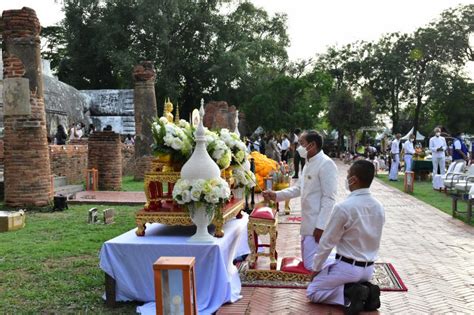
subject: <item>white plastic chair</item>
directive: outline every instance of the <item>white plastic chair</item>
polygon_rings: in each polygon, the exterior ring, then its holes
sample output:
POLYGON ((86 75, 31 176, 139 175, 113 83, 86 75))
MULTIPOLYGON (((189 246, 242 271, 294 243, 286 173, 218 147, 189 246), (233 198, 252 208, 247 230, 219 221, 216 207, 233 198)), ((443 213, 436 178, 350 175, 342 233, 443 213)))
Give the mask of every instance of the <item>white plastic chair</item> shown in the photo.
POLYGON ((465 174, 460 176, 455 186, 456 191, 461 194, 466 194, 470 193, 472 187, 473 189, 474 187, 474 165, 471 165, 465 174))
POLYGON ((452 164, 455 164, 452 172, 446 173, 443 183, 446 191, 448 189, 453 189, 455 186, 459 181, 461 179, 467 174, 463 172, 465 165, 464 161, 459 161, 452 164))

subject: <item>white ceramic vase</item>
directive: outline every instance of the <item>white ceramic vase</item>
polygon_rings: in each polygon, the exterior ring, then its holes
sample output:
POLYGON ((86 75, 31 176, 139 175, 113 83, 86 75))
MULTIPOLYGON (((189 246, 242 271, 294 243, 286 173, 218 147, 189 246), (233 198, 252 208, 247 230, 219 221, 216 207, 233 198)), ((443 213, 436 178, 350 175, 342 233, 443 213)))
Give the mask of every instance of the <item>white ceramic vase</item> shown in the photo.
POLYGON ((244 199, 244 195, 245 189, 244 187, 239 187, 241 188, 235 188, 233 191, 234 198, 241 200, 244 199))
POLYGON ((214 237, 208 232, 208 225, 211 223, 214 216, 215 206, 205 203, 191 203, 188 207, 191 219, 196 226, 196 232, 189 240, 189 242, 198 242, 211 243, 215 241, 214 237))

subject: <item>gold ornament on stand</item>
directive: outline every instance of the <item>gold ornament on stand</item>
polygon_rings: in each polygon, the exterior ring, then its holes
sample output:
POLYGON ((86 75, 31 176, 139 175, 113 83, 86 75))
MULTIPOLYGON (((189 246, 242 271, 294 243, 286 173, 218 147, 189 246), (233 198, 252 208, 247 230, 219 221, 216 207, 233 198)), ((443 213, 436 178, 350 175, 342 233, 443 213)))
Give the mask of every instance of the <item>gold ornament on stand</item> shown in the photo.
POLYGON ((176 113, 175 120, 175 124, 178 124, 180 120, 179 111, 179 106, 177 102, 176 105, 176 113))

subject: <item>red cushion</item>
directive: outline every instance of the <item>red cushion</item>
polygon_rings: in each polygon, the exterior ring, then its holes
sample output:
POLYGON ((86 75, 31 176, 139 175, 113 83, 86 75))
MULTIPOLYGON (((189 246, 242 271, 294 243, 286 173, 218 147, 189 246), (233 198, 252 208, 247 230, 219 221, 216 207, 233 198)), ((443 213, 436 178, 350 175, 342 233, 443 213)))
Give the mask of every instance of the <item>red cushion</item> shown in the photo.
POLYGON ((260 208, 255 208, 250 215, 250 217, 254 218, 263 219, 267 219, 271 220, 275 218, 274 212, 272 208, 268 207, 258 207, 260 208))
POLYGON ((305 274, 310 274, 311 272, 312 271, 306 269, 303 262, 300 258, 294 257, 286 257, 282 259, 280 271, 285 272, 296 273, 305 274))

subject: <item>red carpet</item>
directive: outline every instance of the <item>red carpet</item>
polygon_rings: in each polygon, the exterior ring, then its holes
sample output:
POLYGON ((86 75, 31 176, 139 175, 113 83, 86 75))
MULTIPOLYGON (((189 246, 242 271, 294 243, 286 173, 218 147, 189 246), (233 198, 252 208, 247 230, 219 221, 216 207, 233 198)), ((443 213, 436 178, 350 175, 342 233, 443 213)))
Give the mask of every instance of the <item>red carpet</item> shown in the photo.
MULTIPOLYGON (((407 288, 399 276, 397 272, 391 263, 375 263, 375 271, 371 283, 378 285, 382 291, 407 291, 407 288)), ((300 282, 265 280, 250 280, 246 278, 247 263, 243 263, 238 266, 239 272, 243 287, 258 287, 281 288, 287 288, 306 289, 309 282, 300 282)))

